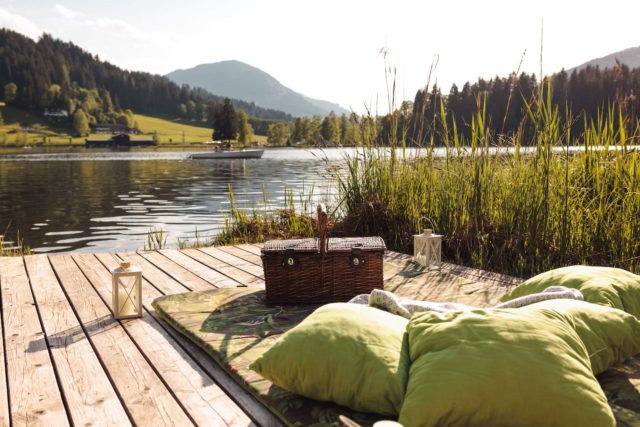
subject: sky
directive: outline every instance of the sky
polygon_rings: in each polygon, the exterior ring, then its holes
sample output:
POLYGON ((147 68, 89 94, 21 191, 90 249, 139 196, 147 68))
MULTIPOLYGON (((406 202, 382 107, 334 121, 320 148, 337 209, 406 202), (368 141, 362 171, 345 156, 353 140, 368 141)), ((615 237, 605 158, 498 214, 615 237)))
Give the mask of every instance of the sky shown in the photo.
POLYGON ((0 0, 0 27, 8 27, 36 39, 43 32, 76 44, 106 60, 124 68, 162 74, 200 64, 232 59, 243 61, 265 71, 290 88, 311 97, 328 100, 360 113, 367 109, 382 113, 388 109, 388 92, 384 72, 390 68, 396 70, 397 100, 413 100, 417 90, 434 81, 447 92, 451 85, 499 75, 503 77, 516 70, 548 74, 627 48, 640 45, 640 34, 637 30, 640 2, 633 0, 582 1, 562 0, 499 1, 495 0, 386 1, 312 0, 184 0, 180 1, 150 0, 0 0))

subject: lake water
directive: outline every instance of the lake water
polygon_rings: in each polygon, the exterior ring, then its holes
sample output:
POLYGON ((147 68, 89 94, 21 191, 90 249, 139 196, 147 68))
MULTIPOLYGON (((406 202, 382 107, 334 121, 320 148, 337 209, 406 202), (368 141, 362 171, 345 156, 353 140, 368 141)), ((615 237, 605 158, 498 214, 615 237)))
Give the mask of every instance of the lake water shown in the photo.
POLYGON ((239 207, 263 209, 265 190, 271 209, 285 205, 285 191, 292 190, 296 195, 313 190, 315 200, 329 198, 334 187, 324 158, 329 157, 329 163, 339 163, 342 154, 337 150, 269 149, 261 159, 237 160, 188 160, 189 151, 160 149, 133 150, 124 152, 87 150, 83 148, 42 150, 22 150, 0 153, 0 235, 7 229, 7 238, 15 239, 17 230, 24 243, 37 252, 93 251, 124 251, 144 248, 149 228, 156 227, 168 233, 167 246, 176 247, 179 239, 192 241, 196 230, 202 238, 215 235, 222 226, 229 210, 229 185, 233 191, 239 207))

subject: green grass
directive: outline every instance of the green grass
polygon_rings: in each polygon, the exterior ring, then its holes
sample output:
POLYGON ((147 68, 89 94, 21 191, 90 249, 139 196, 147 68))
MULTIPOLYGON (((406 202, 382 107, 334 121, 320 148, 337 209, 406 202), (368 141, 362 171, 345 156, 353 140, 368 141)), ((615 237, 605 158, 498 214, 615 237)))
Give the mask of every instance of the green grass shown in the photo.
MULTIPOLYGON (((584 134, 574 135, 561 123, 569 123, 574 119, 561 117, 558 109, 546 99, 531 102, 528 120, 535 130, 530 140, 523 140, 520 132, 506 137, 493 135, 486 130, 483 111, 478 112, 471 125, 471 140, 464 141, 454 125, 441 114, 439 128, 434 130, 447 148, 446 158, 402 156, 396 158, 384 156, 375 148, 348 159, 348 174, 338 176, 341 206, 339 227, 348 234, 383 236, 389 248, 410 253, 412 249, 412 235, 426 227, 444 235, 443 253, 447 260, 483 269, 524 276, 571 264, 605 265, 619 267, 640 273, 640 153, 626 146, 631 141, 638 141, 640 126, 612 110, 592 122, 584 134), (514 149, 515 155, 493 155, 489 148, 502 146, 514 149), (572 146, 582 147, 582 151, 570 153, 566 148, 572 146), (530 153, 522 148, 532 145, 530 153)), ((425 141, 435 141, 432 134, 425 141)))
MULTIPOLYGON (((38 144, 57 145, 67 144, 80 145, 85 145, 85 137, 74 137, 69 134, 70 128, 49 124, 45 118, 28 112, 11 107, 1 107, 0 111, 3 116, 5 125, 0 127, 0 145, 19 146, 38 144), (38 123, 39 127, 38 132, 18 132, 22 123, 33 125, 38 123)), ((134 114, 134 119, 144 136, 153 136, 156 131, 161 144, 199 143, 211 140, 212 130, 207 122, 187 122, 179 119, 163 118, 134 114)), ((266 144, 266 137, 257 135, 254 140, 259 144, 266 144)), ((104 137, 107 135, 93 134, 90 137, 104 137)))

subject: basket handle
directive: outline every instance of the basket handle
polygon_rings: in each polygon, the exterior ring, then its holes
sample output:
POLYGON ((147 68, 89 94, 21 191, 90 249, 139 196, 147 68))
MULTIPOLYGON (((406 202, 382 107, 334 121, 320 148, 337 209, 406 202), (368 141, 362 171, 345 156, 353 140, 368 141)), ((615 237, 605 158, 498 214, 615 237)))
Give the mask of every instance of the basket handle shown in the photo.
POLYGON ((328 241, 327 237, 328 221, 328 215, 325 208, 324 204, 319 204, 317 208, 318 218, 319 244, 319 250, 321 255, 324 256, 327 250, 328 241))

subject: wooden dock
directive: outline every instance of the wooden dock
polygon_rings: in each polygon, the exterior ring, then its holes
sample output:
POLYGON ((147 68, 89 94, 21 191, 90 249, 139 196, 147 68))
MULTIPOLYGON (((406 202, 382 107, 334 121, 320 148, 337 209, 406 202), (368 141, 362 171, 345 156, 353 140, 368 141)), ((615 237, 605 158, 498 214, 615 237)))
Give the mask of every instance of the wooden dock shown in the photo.
MULTIPOLYGON (((137 425, 278 426, 282 423, 239 385, 206 354, 159 319, 151 306, 153 300, 162 295, 221 287, 264 286, 259 244, 241 246, 115 254, 38 255, 22 257, 0 258, 0 305, 2 309, 0 339, 2 350, 0 356, 0 422, 2 426, 60 426, 137 425), (121 260, 129 260, 143 269, 143 299, 145 311, 142 319, 115 321, 110 312, 111 291, 110 269, 116 267, 121 260)), ((467 279, 464 286, 435 286, 428 299, 445 301, 456 291, 466 304, 487 305, 494 303, 506 288, 517 283, 517 279, 445 263, 443 269, 448 275, 467 279)), ((388 251, 385 260, 385 280, 391 284, 423 279, 424 275, 406 274, 409 256, 388 251)))

